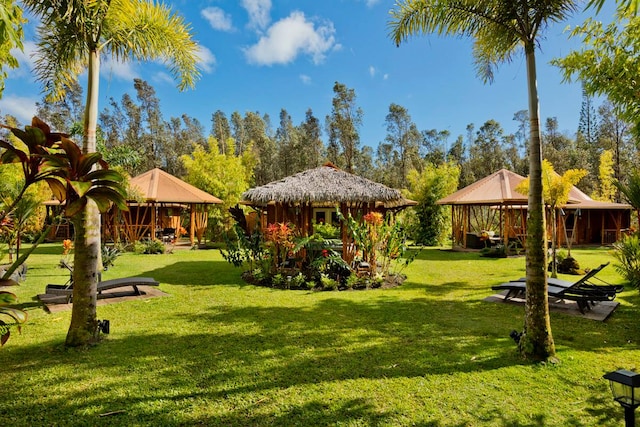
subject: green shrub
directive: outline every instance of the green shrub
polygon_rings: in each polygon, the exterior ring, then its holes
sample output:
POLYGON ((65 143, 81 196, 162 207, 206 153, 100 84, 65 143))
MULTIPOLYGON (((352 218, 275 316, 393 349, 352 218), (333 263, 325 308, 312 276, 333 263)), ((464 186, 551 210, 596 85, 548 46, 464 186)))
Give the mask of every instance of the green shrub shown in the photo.
POLYGON ((105 270, 114 265, 115 259, 121 254, 121 250, 114 246, 109 246, 103 245, 101 253, 102 255, 102 260, 103 266, 105 270))
POLYGON ((165 254, 165 245, 161 241, 157 240, 148 240, 146 241, 136 241, 134 244, 134 252, 137 254, 165 254))
POLYGON ((326 290, 337 290, 338 288, 338 281, 332 278, 325 274, 321 274, 321 284, 323 289, 326 290))
POLYGON ((275 274, 272 278, 272 286, 276 288, 286 288, 288 284, 284 276, 283 275, 278 273, 279 274, 275 274))
POLYGON ((314 233, 319 235, 325 239, 336 239, 340 237, 340 228, 329 223, 314 223, 313 226, 314 233))
POLYGON ((628 281, 631 285, 637 289, 640 289, 640 240, 637 235, 630 235, 632 236, 627 236, 614 244, 614 250, 613 254, 620 264, 615 264, 614 266, 621 276, 628 281))
POLYGON ((306 279, 304 275, 302 273, 298 273, 298 274, 292 277, 291 278, 290 283, 290 287, 293 288, 300 289, 304 289, 306 286, 306 279))

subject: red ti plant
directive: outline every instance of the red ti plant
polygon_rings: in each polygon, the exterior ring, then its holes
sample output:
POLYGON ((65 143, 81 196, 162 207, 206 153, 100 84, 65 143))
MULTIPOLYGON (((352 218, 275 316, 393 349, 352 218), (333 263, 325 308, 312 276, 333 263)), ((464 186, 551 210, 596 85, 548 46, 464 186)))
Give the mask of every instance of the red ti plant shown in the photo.
POLYGON ((264 233, 264 238, 271 257, 272 265, 272 270, 274 273, 278 271, 281 266, 283 266, 286 260, 290 255, 295 246, 294 240, 295 226, 285 223, 273 223, 268 225, 264 233))

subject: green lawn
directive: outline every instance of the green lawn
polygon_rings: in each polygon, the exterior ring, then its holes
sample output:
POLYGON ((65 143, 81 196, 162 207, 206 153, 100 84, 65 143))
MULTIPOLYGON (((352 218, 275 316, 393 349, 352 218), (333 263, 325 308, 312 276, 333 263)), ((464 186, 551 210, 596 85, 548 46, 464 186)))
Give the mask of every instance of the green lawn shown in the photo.
MULTIPOLYGON (((48 314, 35 303, 29 304, 29 322, 0 351, 0 426, 104 425, 303 426, 387 426, 409 425, 432 426, 617 426, 623 423, 623 410, 614 403, 603 374, 616 368, 640 369, 638 292, 630 289, 619 296, 620 307, 606 323, 552 313, 552 326, 560 363, 556 365, 533 365, 522 362, 508 333, 523 326, 523 307, 481 301, 492 292, 489 286, 524 275, 525 258, 483 259, 476 254, 427 249, 406 269, 407 281, 397 289, 335 292, 282 291, 243 284, 239 271, 225 262, 217 251, 180 251, 164 255, 124 254, 103 277, 107 279, 135 274, 155 277, 170 296, 98 306, 98 318, 111 320, 111 333, 99 346, 86 350, 66 350, 63 346, 71 312, 48 314)), ((61 245, 44 245, 29 261, 28 280, 15 292, 27 303, 49 283, 65 283, 67 270, 56 268, 62 249, 61 245)), ((582 267, 595 266, 612 258, 606 249, 573 250, 582 267)), ((610 266, 600 274, 615 284, 622 280, 610 266)))

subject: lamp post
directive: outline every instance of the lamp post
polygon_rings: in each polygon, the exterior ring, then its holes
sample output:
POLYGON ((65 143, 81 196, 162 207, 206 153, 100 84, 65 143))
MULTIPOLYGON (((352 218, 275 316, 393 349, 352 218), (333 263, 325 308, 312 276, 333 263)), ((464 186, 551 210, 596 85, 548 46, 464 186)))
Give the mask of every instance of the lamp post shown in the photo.
POLYGON ((636 407, 640 406, 640 390, 636 390, 640 385, 640 374, 623 369, 605 374, 603 378, 609 380, 614 399, 625 409, 625 427, 635 427, 635 417, 634 412, 636 407))

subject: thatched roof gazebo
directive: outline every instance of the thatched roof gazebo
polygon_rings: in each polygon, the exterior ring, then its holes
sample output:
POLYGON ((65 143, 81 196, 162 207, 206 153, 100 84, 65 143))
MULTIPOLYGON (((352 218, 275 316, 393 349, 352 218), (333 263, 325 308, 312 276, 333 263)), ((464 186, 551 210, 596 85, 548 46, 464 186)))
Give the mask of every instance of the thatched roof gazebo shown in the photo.
POLYGON ((190 218, 189 227, 189 236, 192 245, 196 236, 199 241, 206 226, 209 205, 223 203, 220 199, 187 183, 157 167, 131 179, 129 183, 131 190, 139 195, 138 201, 128 201, 129 211, 120 213, 121 227, 114 218, 114 233, 123 232, 126 239, 130 241, 135 241, 145 237, 156 239, 158 230, 167 229, 179 230, 181 226, 181 212, 188 209, 190 218))
MULTIPOLYGON (((417 203, 403 197, 400 191, 344 171, 328 163, 323 166, 307 170, 247 191, 242 196, 242 203, 260 210, 262 214, 262 226, 273 223, 292 223, 304 235, 313 234, 313 223, 330 222, 337 224, 336 207, 345 215, 350 213, 354 216, 364 215, 372 211, 386 212, 399 210, 417 203)), ((345 227, 341 225, 343 243, 347 239, 345 227)), ((347 247, 343 244, 343 255, 347 247)))

